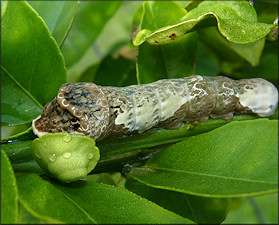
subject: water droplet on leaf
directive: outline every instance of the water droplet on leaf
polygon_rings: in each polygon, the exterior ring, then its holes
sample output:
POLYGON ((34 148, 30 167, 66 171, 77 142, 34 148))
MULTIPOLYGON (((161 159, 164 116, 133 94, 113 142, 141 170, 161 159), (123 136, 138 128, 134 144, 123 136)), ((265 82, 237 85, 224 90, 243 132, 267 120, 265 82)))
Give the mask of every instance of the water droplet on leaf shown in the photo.
POLYGON ((49 159, 50 162, 54 162, 56 159, 56 154, 52 154, 52 155, 49 159))
POLYGON ((73 139, 72 138, 70 134, 66 134, 63 138, 63 139, 65 142, 69 142, 73 139))
POLYGON ((37 151, 35 151, 35 156, 40 159, 41 159, 41 154, 37 151))
POLYGON ((89 153, 88 156, 89 159, 92 159, 93 158, 93 154, 91 153, 89 153))
POLYGON ((71 152, 67 152, 63 154, 63 157, 67 159, 71 157, 72 153, 71 152))

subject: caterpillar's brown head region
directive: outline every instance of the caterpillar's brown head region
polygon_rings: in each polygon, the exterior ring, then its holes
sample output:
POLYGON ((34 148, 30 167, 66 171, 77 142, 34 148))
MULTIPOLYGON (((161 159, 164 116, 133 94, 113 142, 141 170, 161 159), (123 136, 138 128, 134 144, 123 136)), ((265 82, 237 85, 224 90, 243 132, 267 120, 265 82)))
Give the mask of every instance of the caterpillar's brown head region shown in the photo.
POLYGON ((91 137, 95 140, 101 139, 107 133, 110 117, 110 110, 106 96, 100 88, 93 83, 77 83, 75 84, 64 84, 61 86, 56 98, 46 105, 41 116, 33 120, 33 130, 36 135, 40 137, 47 133, 66 132, 73 134, 79 134, 91 137))

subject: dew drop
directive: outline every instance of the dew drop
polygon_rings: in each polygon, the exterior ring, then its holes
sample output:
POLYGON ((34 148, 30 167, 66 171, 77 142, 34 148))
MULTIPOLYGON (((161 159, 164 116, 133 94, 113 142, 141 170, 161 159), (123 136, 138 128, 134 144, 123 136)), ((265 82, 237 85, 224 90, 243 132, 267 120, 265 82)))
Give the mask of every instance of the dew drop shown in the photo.
POLYGON ((49 159, 50 162, 54 162, 56 159, 56 154, 55 153, 53 154, 52 155, 49 159))
POLYGON ((89 153, 88 156, 89 159, 92 159, 93 158, 93 154, 91 153, 89 153))
POLYGON ((37 151, 35 151, 35 156, 40 159, 42 158, 40 153, 37 151))
POLYGON ((63 154, 63 157, 66 159, 70 158, 72 154, 71 152, 67 152, 63 154))
POLYGON ((65 134, 67 135, 63 137, 64 141, 66 142, 70 142, 72 139, 71 135, 69 134, 65 134))

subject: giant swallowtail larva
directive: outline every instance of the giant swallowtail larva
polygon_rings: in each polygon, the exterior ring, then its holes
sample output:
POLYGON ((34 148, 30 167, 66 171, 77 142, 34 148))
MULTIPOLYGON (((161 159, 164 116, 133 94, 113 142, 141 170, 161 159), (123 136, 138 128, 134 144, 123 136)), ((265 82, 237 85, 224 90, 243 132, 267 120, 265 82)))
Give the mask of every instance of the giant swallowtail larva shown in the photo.
POLYGON ((213 77, 207 77, 196 75, 188 77, 176 79, 160 80, 153 83, 140 85, 134 85, 126 87, 119 87, 99 86, 93 83, 83 83, 63 84, 60 88, 57 97, 45 106, 42 115, 33 120, 33 130, 36 135, 40 137, 47 133, 64 132, 86 135, 98 141, 109 136, 117 136, 137 132, 143 132, 154 127, 171 128, 177 128, 186 121, 206 121, 208 117, 228 119, 232 118, 233 114, 254 113, 261 117, 266 117, 274 114, 278 101, 278 91, 276 87, 268 81, 259 78, 251 79, 233 80, 229 78, 221 76, 213 77))

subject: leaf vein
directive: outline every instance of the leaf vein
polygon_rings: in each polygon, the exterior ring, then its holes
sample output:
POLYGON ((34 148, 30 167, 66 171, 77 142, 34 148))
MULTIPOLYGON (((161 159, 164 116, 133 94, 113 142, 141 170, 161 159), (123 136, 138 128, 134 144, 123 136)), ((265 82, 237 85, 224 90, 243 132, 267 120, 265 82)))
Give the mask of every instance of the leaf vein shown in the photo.
POLYGON ((258 180, 247 179, 243 178, 233 177, 225 176, 214 174, 209 174, 197 172, 187 171, 166 168, 154 167, 149 167, 151 166, 143 168, 137 168, 140 169, 147 169, 162 170, 174 172, 181 173, 193 174, 201 176, 217 177, 218 178, 228 179, 240 181, 248 182, 272 184, 277 184, 277 182, 266 181, 258 180))

